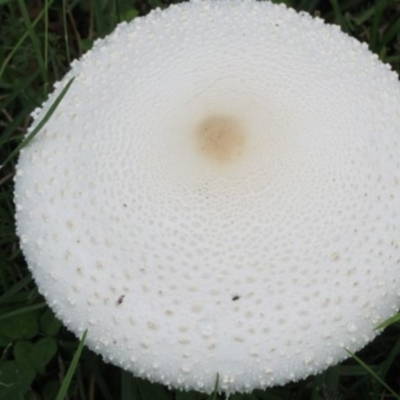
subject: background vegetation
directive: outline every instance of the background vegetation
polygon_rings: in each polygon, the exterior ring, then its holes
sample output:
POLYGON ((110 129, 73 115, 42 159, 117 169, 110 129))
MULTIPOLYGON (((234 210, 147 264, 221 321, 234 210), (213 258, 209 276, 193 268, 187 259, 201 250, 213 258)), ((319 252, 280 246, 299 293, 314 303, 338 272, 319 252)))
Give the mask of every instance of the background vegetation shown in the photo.
MULTIPOLYGON (((64 75, 71 60, 78 57, 91 48, 94 40, 110 33, 118 22, 131 20, 147 13, 153 8, 168 6, 170 0, 0 0, 0 164, 5 164, 0 171, 0 400, 52 400, 56 397, 78 345, 77 339, 62 326, 39 294, 19 248, 14 226, 13 179, 17 157, 16 151, 31 120, 30 113, 44 101, 53 84, 64 75)), ((400 324, 396 322, 358 355, 369 367, 362 366, 352 357, 341 365, 331 368, 322 374, 297 383, 264 391, 256 391, 249 395, 233 395, 230 400, 281 400, 292 399, 331 400, 394 399, 400 392, 400 324)), ((400 66, 400 0, 287 0, 283 2, 299 10, 304 10, 341 26, 344 31, 370 44, 370 48, 399 72, 400 66)), ((198 400, 211 398, 198 393, 173 391, 134 377, 130 374, 103 362, 99 356, 84 348, 65 398, 72 400, 198 400)), ((213 399, 224 399, 223 395, 212 395, 213 399)))

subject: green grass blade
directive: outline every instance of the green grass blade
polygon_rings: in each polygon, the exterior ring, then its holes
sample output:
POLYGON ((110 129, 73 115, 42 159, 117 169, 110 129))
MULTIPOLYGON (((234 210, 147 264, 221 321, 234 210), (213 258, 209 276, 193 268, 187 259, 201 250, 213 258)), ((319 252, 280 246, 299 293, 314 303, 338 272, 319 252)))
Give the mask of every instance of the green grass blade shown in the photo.
POLYGON ((139 390, 141 396, 140 399, 143 400, 170 400, 169 396, 166 390, 162 385, 158 384, 153 384, 147 380, 141 379, 136 379, 136 383, 139 390))
POLYGON ((330 0, 330 2, 332 6, 334 12, 335 20, 336 23, 339 24, 342 29, 342 30, 347 31, 347 24, 342 12, 340 8, 337 0, 330 0))
MULTIPOLYGON (((75 375, 77 383, 77 385, 79 400, 85 400, 87 399, 86 392, 87 388, 84 381, 84 373, 80 367, 79 365, 78 367, 75 371, 75 375)), ((89 391, 88 395, 90 398, 90 400, 94 400, 94 392, 92 392, 92 390, 94 386, 94 383, 91 379, 88 385, 89 387, 89 391)))
MULTIPOLYGON (((8 55, 4 60, 0 69, 0 80, 3 75, 6 68, 16 52, 18 50, 29 35, 29 31, 26 31, 19 40, 8 55)), ((46 6, 39 14, 35 20, 30 24, 31 28, 33 29, 43 16, 45 12, 46 6)), ((47 3, 47 7, 51 6, 54 0, 50 0, 48 4, 47 3)))
POLYGON ((36 135, 45 125, 52 115, 66 94, 70 87, 73 82, 74 78, 71 78, 70 80, 60 93, 43 118, 33 131, 19 144, 15 150, 11 152, 5 161, 0 167, 0 169, 7 165, 10 160, 14 158, 17 153, 24 147, 31 142, 31 141, 36 135))
POLYGON ((358 357, 347 349, 345 349, 347 353, 363 367, 377 382, 385 388, 393 395, 395 399, 400 400, 400 396, 388 385, 366 364, 358 357))
MULTIPOLYGON (((14 140, 23 140, 24 136, 23 134, 16 134, 15 131, 20 128, 29 113, 32 109, 31 105, 23 108, 19 113, 15 115, 13 120, 9 123, 0 138, 0 146, 2 146, 8 142, 14 140)), ((0 169, 1 171, 1 164, 0 169)))
POLYGON ((18 86, 14 88, 12 92, 8 94, 4 101, 0 103, 0 110, 5 110, 13 101, 19 97, 23 97, 23 91, 30 87, 34 80, 38 77, 39 71, 35 71, 31 76, 22 79, 22 81, 18 86))
POLYGON ((95 23, 96 30, 98 34, 99 37, 103 37, 107 32, 106 25, 105 16, 102 9, 103 3, 95 0, 90 4, 92 4, 95 23))
POLYGON ((45 0, 45 10, 44 21, 45 25, 44 40, 44 68, 45 74, 44 91, 44 95, 46 96, 48 92, 49 82, 48 78, 49 50, 49 15, 48 11, 49 9, 48 0, 45 0))
POLYGON ((382 378, 385 378, 390 368, 395 360, 399 358, 400 352, 400 338, 396 343, 391 350, 389 355, 382 363, 380 369, 381 374, 382 378))
POLYGON ((363 12, 358 15, 359 16, 353 17, 355 22, 358 26, 368 23, 369 20, 373 17, 374 13, 374 7, 370 7, 372 8, 367 9, 363 12))
POLYGON ((302 0, 300 3, 298 8, 302 10, 305 10, 311 13, 314 12, 319 2, 318 0, 302 0))
POLYGON ((114 3, 114 10, 115 8, 114 14, 116 18, 116 22, 119 23, 122 21, 121 18, 121 14, 120 9, 119 0, 115 0, 114 3))
POLYGON ((395 323, 400 321, 400 312, 392 317, 386 320, 380 324, 375 328, 377 330, 385 328, 395 323))
POLYGON ((71 56, 69 46, 69 40, 68 31, 67 20, 66 16, 67 16, 66 4, 66 0, 63 0, 62 10, 63 20, 64 40, 65 41, 66 53, 68 64, 72 63, 71 62, 71 56))
POLYGON ((371 31, 370 46, 372 50, 378 52, 379 30, 380 25, 381 27, 381 22, 383 15, 384 10, 387 4, 387 0, 380 0, 375 2, 375 9, 374 16, 373 18, 371 31))
POLYGON ((73 357, 72 361, 64 378, 61 386, 55 400, 64 400, 67 394, 67 392, 78 364, 81 355, 85 342, 87 334, 87 330, 86 330, 83 335, 80 341, 77 349, 73 357))
POLYGON ((384 46, 388 44, 395 36, 399 34, 400 30, 400 18, 398 18, 383 35, 381 42, 381 46, 384 46))
MULTIPOLYGON (((44 63, 43 55, 39 44, 39 40, 37 36, 34 31, 32 24, 30 20, 27 8, 24 0, 18 0, 19 7, 28 33, 31 39, 33 48, 36 55, 36 58, 39 64, 39 65, 43 79, 43 81, 47 81, 46 73, 44 63)), ((46 13, 46 6, 45 8, 45 15, 46 13)))
POLYGON ((0 316, 0 321, 11 317, 40 309, 46 307, 46 303, 44 302, 36 304, 29 306, 23 307, 16 310, 12 311, 0 316))
POLYGON ((27 275, 16 284, 9 289, 1 296, 0 297, 0 304, 2 303, 17 293, 23 288, 30 282, 31 282, 32 278, 30 275, 27 275))
POLYGON ((93 375, 95 381, 96 387, 101 394, 102 398, 104 398, 104 400, 114 400, 114 398, 111 394, 110 390, 108 386, 108 382, 105 382, 109 380, 108 379, 104 377, 100 368, 99 367, 99 363, 100 365, 98 358, 95 356, 93 354, 89 361, 91 366, 91 372, 93 375))
POLYGON ((400 55, 393 55, 395 56, 390 56, 386 57, 385 62, 390 63, 395 63, 400 62, 400 55))
POLYGON ((217 400, 218 391, 219 387, 219 374, 217 374, 215 383, 214 388, 214 390, 209 399, 210 400, 217 400))
POLYGON ((137 394, 138 389, 133 376, 130 372, 123 370, 121 370, 121 400, 138 400, 138 392, 137 394))
POLYGON ((191 390, 193 391, 176 391, 175 396, 175 400, 203 400, 205 399, 204 395, 202 395, 198 392, 191 390))

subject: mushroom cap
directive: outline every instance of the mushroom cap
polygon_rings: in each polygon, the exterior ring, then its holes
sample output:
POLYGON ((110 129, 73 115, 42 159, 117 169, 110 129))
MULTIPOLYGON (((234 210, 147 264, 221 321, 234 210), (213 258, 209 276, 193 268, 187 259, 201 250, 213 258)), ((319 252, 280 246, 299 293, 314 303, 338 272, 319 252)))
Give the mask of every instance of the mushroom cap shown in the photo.
POLYGON ((41 109, 35 110, 31 133, 72 76, 75 80, 53 116, 21 154, 17 168, 15 192, 17 227, 24 255, 42 294, 68 328, 78 335, 88 329, 87 346, 111 362, 142 377, 179 388, 212 392, 218 373, 221 391, 248 391, 300 379, 323 370, 347 357, 346 349, 357 351, 376 336, 375 326, 395 313, 400 305, 399 265, 400 259, 400 86, 396 75, 362 44, 321 20, 269 2, 220 0, 183 3, 121 25, 74 64, 41 109))

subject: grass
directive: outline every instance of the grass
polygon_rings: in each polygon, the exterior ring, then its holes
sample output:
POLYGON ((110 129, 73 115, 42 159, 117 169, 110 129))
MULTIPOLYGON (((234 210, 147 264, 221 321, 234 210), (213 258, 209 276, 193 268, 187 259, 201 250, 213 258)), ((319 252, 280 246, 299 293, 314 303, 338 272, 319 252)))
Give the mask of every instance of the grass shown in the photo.
MULTIPOLYGON (((72 400, 183 400, 224 399, 223 395, 208 396, 193 392, 179 392, 134 377, 129 373, 105 363, 68 332, 56 318, 40 296, 27 268, 19 247, 14 225, 13 178, 19 149, 23 146, 24 135, 30 123, 30 113, 44 101, 54 82, 60 79, 68 69, 69 63, 91 47, 95 39, 109 34, 118 22, 131 20, 139 15, 145 15, 153 8, 167 6, 168 0, 0 0, 0 163, 2 167, 0 171, 0 400, 60 400, 66 398, 72 400)), ((398 316, 385 331, 355 357, 318 375, 297 383, 262 391, 258 390, 248 395, 232 395, 231 400, 291 400, 397 399, 400 392, 400 324, 398 316)), ((285 0, 286 4, 300 10, 304 10, 340 25, 344 31, 369 44, 382 60, 389 63, 399 72, 400 68, 400 0, 395 0, 285 0)), ((35 136, 33 131, 25 142, 35 136)))

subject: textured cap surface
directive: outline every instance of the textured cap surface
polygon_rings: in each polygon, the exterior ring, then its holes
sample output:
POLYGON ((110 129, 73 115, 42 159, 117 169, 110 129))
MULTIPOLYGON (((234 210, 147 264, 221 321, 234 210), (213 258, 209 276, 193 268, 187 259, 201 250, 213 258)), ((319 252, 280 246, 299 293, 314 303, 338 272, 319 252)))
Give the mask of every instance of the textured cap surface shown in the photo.
POLYGON ((31 132, 71 77, 76 79, 47 125, 21 153, 15 183, 18 232, 25 257, 41 292, 68 328, 79 335, 88 328, 87 345, 108 360, 140 376, 173 386, 211 392, 218 372, 223 391, 245 391, 302 379, 346 358, 345 348, 356 352, 377 334, 374 327, 399 309, 400 215, 400 87, 396 74, 369 52, 367 47, 318 19, 264 1, 198 1, 177 5, 122 25, 73 65, 43 107, 35 112, 31 132))

